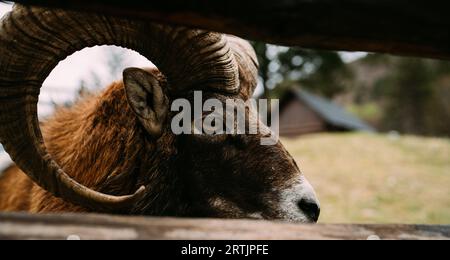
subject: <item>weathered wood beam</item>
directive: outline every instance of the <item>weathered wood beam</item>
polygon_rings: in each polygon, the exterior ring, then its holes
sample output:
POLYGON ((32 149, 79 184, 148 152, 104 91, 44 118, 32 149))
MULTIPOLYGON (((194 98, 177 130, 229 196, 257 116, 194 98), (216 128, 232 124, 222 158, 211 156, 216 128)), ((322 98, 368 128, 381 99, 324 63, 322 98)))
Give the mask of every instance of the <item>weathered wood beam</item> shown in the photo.
POLYGON ((100 215, 42 215, 8 214, 2 213, 0 217, 0 239, 66 239, 70 236, 85 239, 120 239, 129 240, 140 239, 151 240, 155 239, 160 240, 270 240, 275 239, 279 240, 334 239, 352 239, 365 240, 369 238, 392 239, 450 239, 450 226, 389 225, 305 225, 259 221, 239 220, 185 219, 161 218, 127 217, 100 215))
POLYGON ((162 22, 186 25, 233 34, 245 38, 283 45, 298 46, 309 48, 355 51, 381 52, 402 55, 450 59, 450 19, 445 1, 430 0, 426 1, 388 0, 172 0, 154 1, 90 0, 16 0, 21 3, 114 14, 138 18, 147 18, 162 22))

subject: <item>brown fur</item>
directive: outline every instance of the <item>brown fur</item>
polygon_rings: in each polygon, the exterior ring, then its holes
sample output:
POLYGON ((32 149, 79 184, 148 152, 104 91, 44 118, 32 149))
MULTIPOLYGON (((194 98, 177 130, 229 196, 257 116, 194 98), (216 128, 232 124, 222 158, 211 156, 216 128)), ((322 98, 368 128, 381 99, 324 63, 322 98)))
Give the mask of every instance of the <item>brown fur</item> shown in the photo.
MULTIPOLYGON (((84 99, 71 108, 59 108, 53 117, 42 125, 44 139, 50 153, 61 166, 74 178, 85 185, 96 189, 109 178, 122 173, 131 174, 135 165, 136 157, 142 146, 140 139, 142 134, 124 96, 123 83, 116 83, 107 89, 99 98, 92 96, 84 99), (109 149, 105 146, 114 147, 114 149, 109 149)), ((0 181, 0 210, 25 210, 33 212, 66 211, 84 211, 80 208, 72 205, 67 205, 64 201, 55 198, 37 186, 17 168, 13 167, 8 170, 0 181), (16 197, 21 197, 20 202, 16 197), (27 201, 26 205, 23 201, 27 201)), ((132 185, 125 185, 129 191, 132 185)))
MULTIPOLYGON (((172 134, 167 123, 162 136, 156 140, 147 134, 127 102, 124 85, 121 81, 113 84, 98 96, 92 95, 85 97, 70 108, 59 108, 53 117, 42 125, 44 138, 49 152, 58 164, 77 181, 87 186, 105 193, 116 195, 130 194, 142 185, 146 185, 148 189, 146 197, 129 212, 122 212, 128 214, 223 217, 240 218, 256 212, 267 218, 277 218, 278 191, 288 187, 300 174, 298 167, 282 145, 268 146, 259 145, 261 136, 232 136, 226 135, 213 137, 207 136, 176 136, 172 134)), ((24 211, 36 213, 51 212, 86 212, 87 210, 54 197, 36 185, 15 166, 8 169, 0 179, 0 211, 24 211)), ((216 98, 223 100, 228 97, 213 93, 206 94, 204 98, 216 98)), ((248 99, 248 89, 234 98, 248 99)))

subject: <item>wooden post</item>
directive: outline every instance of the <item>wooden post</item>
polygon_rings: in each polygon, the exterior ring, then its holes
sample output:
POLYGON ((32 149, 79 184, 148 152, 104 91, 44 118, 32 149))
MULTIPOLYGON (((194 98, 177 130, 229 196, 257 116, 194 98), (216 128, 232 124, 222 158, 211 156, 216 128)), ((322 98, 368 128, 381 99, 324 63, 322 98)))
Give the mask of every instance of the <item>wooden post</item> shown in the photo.
POLYGON ((450 59, 450 19, 444 1, 431 0, 425 1, 385 0, 244 0, 170 0, 145 2, 141 1, 85 0, 16 0, 20 3, 50 6, 124 16, 150 19, 161 22, 178 24, 238 35, 244 38, 282 45, 299 46, 310 48, 355 51, 364 51, 450 59))

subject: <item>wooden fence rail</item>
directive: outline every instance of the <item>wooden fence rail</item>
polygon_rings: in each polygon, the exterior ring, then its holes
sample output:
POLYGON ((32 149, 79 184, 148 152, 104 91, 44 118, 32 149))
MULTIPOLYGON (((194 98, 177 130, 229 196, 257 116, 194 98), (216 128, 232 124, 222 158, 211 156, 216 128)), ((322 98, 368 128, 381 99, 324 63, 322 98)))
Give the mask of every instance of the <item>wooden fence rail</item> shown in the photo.
POLYGON ((446 1, 430 0, 426 1, 390 0, 175 0, 151 1, 79 0, 16 0, 16 2, 97 12, 108 14, 150 19, 162 22, 178 24, 238 35, 245 38, 283 45, 293 45, 311 48, 356 51, 365 51, 438 58, 450 58, 450 20, 446 1))
POLYGON ((154 240, 239 240, 247 239, 252 240, 266 240, 279 239, 283 240, 328 239, 356 239, 360 240, 373 239, 435 239, 450 240, 450 226, 393 225, 303 225, 297 224, 242 220, 187 219, 131 217, 125 217, 102 215, 37 215, 15 214, 0 214, 0 239, 108 239, 131 240, 137 239, 154 240))

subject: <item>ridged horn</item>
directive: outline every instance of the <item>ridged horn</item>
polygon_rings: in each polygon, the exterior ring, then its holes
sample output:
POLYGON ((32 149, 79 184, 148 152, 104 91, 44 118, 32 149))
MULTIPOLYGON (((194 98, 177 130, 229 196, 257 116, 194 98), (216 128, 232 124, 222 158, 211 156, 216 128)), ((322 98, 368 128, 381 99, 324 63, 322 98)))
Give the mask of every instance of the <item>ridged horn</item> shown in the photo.
POLYGON ((37 184, 54 195, 67 201, 96 211, 117 212, 128 211, 143 195, 146 189, 142 186, 135 194, 127 196, 113 196, 94 191, 73 180, 52 158, 47 151, 42 136, 38 121, 37 106, 40 89, 44 81, 59 62, 75 52, 87 47, 102 45, 115 45, 135 50, 156 64, 165 75, 171 87, 170 92, 179 93, 194 88, 201 90, 212 89, 226 93, 235 93, 239 91, 239 78, 238 67, 226 37, 221 34, 157 24, 146 21, 137 21, 121 18, 52 9, 47 9, 16 5, 0 22, 0 141, 15 163, 37 184))

